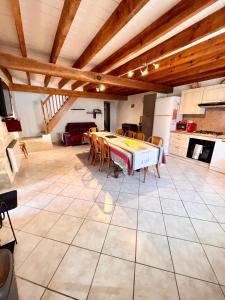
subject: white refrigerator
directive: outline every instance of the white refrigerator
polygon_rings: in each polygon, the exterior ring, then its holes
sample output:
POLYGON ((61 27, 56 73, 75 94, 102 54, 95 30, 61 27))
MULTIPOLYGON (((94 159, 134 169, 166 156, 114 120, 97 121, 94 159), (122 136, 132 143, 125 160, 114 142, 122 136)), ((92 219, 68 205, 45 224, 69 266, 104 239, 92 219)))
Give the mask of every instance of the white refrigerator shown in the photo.
POLYGON ((175 96, 171 96, 171 97, 160 98, 156 99, 154 114, 153 129, 153 136, 159 136, 163 138, 164 151, 167 156, 169 152, 170 133, 171 131, 176 130, 176 123, 183 118, 178 113, 180 101, 180 97, 175 96))

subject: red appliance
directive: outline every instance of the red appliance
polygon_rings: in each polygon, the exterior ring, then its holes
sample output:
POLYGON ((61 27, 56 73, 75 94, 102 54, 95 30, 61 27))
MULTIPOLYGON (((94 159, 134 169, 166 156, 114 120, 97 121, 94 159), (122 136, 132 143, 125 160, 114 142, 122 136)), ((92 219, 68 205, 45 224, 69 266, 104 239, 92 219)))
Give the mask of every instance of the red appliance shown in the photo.
POLYGON ((178 122, 177 122, 176 126, 176 130, 179 131, 186 131, 187 129, 187 122, 185 121, 180 121, 178 122))
POLYGON ((197 124, 192 121, 188 121, 187 124, 187 130, 186 128, 187 132, 192 132, 196 130, 197 128, 197 124))
POLYGON ((176 130, 179 131, 183 131, 192 132, 196 130, 197 128, 197 124, 192 121, 180 121, 178 122, 177 122, 176 126, 176 130))

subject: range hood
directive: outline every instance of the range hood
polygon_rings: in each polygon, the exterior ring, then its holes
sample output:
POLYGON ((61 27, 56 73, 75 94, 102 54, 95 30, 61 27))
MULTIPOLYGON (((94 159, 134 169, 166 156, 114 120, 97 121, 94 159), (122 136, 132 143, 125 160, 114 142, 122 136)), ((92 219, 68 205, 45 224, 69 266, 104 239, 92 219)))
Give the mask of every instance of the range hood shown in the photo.
POLYGON ((200 107, 210 108, 221 107, 225 107, 225 99, 224 101, 216 102, 212 102, 204 103, 204 102, 200 104, 197 105, 200 107))

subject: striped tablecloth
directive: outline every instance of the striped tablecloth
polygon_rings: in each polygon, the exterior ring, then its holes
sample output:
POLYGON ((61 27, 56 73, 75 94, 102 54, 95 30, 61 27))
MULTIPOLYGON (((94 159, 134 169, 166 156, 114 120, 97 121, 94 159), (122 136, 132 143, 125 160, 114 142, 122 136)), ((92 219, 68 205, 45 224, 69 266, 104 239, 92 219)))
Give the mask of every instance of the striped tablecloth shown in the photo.
MULTIPOLYGON (((104 137, 110 145, 110 152, 112 160, 123 169, 124 172, 131 172, 135 170, 155 165, 162 163, 163 159, 163 148, 146 142, 117 135, 113 133, 107 132, 96 132, 95 134, 98 136, 104 137), (117 136, 114 138, 110 138, 110 136, 117 136)), ((84 136, 88 138, 90 133, 85 133, 84 136)))

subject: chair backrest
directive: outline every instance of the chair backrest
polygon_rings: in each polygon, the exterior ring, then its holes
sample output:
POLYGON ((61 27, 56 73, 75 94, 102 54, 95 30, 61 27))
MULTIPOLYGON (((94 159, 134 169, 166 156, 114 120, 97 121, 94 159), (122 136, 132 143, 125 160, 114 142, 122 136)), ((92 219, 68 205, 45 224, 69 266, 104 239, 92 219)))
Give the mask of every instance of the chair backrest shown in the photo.
POLYGON ((158 146, 163 146, 163 141, 162 137, 157 136, 153 136, 148 139, 149 142, 158 146))
POLYGON ((91 127, 89 130, 89 132, 97 132, 97 127, 91 127))
POLYGON ((135 132, 134 132, 130 130, 129 130, 125 132, 125 136, 132 138, 134 138, 135 132))
POLYGON ((105 138, 101 137, 98 138, 98 139, 101 150, 102 159, 103 158, 110 157, 110 147, 107 140, 105 138))
POLYGON ((117 129, 116 132, 116 134, 121 135, 123 136, 124 134, 124 132, 122 128, 121 129, 117 129))
POLYGON ((136 134, 135 132, 134 138, 139 140, 143 140, 144 142, 145 138, 145 134, 142 132, 137 132, 136 134))
POLYGON ((101 150, 100 144, 98 142, 98 138, 96 134, 92 134, 91 137, 91 141, 92 139, 93 146, 95 150, 95 152, 100 152, 101 150))

